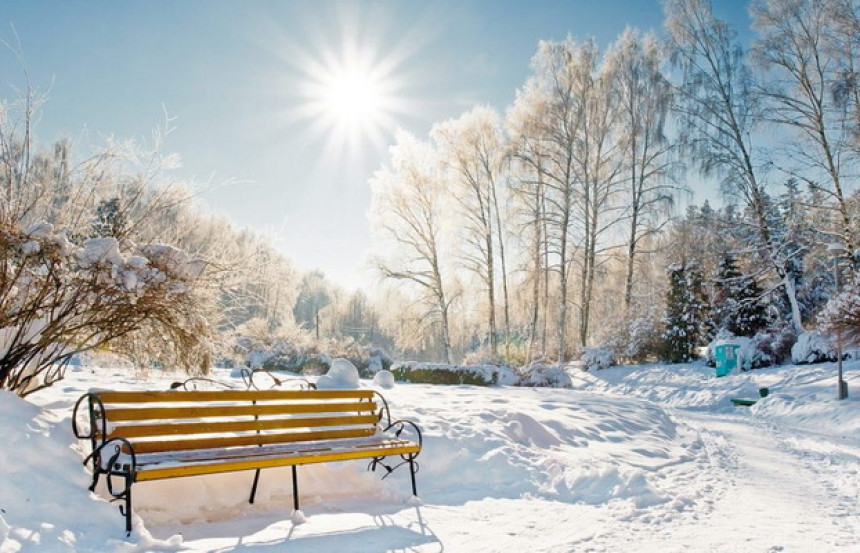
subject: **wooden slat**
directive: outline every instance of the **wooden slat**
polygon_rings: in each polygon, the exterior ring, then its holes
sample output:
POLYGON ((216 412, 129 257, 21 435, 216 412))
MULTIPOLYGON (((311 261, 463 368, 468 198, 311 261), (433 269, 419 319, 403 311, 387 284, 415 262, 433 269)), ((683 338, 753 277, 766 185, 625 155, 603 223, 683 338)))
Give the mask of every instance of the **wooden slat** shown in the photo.
POLYGON ((115 408, 105 407, 105 416, 110 422, 161 419, 193 419, 211 417, 253 416, 312 413, 358 412, 376 412, 378 405, 372 401, 359 401, 355 402, 294 403, 284 404, 239 404, 207 406, 137 407, 115 408))
POLYGON ((283 433, 242 435, 236 436, 222 436, 200 439, 190 439, 132 442, 136 454, 177 451, 185 451, 199 449, 207 449, 300 442, 336 439, 362 438, 371 436, 377 431, 373 428, 353 428, 355 429, 283 433))
POLYGON ((264 401, 287 400, 314 400, 348 398, 365 399, 371 399, 373 395, 373 390, 206 390, 184 391, 180 390, 160 391, 104 391, 94 390, 104 404, 121 403, 185 402, 218 401, 264 401))
POLYGON ((388 447, 376 445, 372 447, 342 451, 308 452, 298 452, 294 454, 281 454, 277 456, 266 457, 244 458, 239 460, 219 461, 208 463, 174 465, 163 467, 145 467, 136 474, 136 481, 142 481, 178 477, 258 469, 356 459, 365 459, 374 457, 414 453, 418 451, 417 444, 411 444, 388 447))
POLYGON ((109 433, 109 437, 123 437, 128 439, 145 437, 244 432, 250 431, 341 426, 375 426, 378 418, 374 415, 352 415, 348 416, 285 418, 248 420, 213 421, 189 423, 175 423, 167 422, 156 424, 115 426, 109 433))

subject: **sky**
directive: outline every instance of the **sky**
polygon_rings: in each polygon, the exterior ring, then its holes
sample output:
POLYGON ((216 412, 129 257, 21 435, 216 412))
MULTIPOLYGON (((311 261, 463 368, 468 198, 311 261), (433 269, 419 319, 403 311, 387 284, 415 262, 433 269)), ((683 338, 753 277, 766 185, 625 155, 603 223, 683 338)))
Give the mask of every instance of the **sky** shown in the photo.
MULTIPOLYGON (((183 164, 172 176, 193 183, 206 210, 226 216, 238 228, 251 228, 266 235, 302 270, 320 268, 331 280, 349 289, 372 282, 366 259, 370 246, 370 178, 384 163, 398 128, 425 138, 432 124, 456 117, 477 104, 488 104, 504 112, 529 74, 529 62, 540 40, 593 37, 605 46, 627 26, 661 31, 663 14, 660 0, 618 0, 516 1, 510 0, 420 1, 172 0, 83 1, 79 0, 0 0, 0 40, 20 44, 31 83, 49 94, 35 127, 37 143, 47 145, 61 137, 71 138, 80 153, 102 145, 108 137, 151 143, 154 130, 170 128, 161 150, 180 155, 183 164)), ((0 99, 11 99, 24 81, 15 54, 0 48, 0 99)), ((749 28, 745 1, 717 1, 716 12, 744 30, 749 28)))

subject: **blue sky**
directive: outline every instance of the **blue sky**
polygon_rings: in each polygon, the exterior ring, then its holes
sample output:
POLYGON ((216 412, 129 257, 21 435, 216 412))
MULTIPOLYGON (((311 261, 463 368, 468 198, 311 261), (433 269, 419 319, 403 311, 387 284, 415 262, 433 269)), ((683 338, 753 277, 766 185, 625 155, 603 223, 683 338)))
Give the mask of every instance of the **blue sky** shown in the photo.
MULTIPOLYGON (((382 1, 378 2, 175 0, 120 1, 44 0, 0 0, 0 39, 12 43, 18 33, 32 84, 51 91, 36 128, 38 143, 47 144, 63 135, 72 138, 81 152, 103 143, 105 137, 148 139, 168 114, 176 120, 163 149, 180 154, 183 164, 176 177, 213 185, 202 197, 209 210, 226 215, 238 226, 266 232, 301 269, 318 267, 336 282, 349 286, 361 281, 365 254, 370 243, 367 213, 371 196, 367 180, 383 162, 397 126, 424 137, 433 123, 461 114, 475 104, 486 103, 504 111, 529 74, 529 61, 540 39, 594 38, 606 45, 627 26, 661 30, 663 5, 657 0, 477 1, 382 1), (384 67, 391 105, 387 121, 348 142, 307 105, 314 100, 307 87, 322 66, 343 59, 348 51, 362 51, 371 66, 384 67)), ((11 98, 22 81, 13 55, 3 50, 0 55, 0 98, 11 98)), ((746 1, 716 1, 717 14, 747 29, 746 1)))

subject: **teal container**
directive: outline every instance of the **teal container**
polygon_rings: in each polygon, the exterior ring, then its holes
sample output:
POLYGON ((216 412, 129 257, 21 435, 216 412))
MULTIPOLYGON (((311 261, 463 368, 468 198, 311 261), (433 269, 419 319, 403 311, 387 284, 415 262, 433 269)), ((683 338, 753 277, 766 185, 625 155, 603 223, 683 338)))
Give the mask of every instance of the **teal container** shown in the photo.
POLYGON ((738 351, 741 345, 733 343, 726 343, 715 346, 716 376, 721 377, 725 376, 738 367, 738 351))

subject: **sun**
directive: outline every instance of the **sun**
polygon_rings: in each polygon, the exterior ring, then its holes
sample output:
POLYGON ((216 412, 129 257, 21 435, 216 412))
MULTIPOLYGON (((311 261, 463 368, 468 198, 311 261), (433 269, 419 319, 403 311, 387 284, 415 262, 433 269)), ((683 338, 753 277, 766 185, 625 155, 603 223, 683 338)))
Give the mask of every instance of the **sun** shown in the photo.
POLYGON ((353 68, 344 68, 327 76, 327 82, 323 83, 325 88, 322 100, 325 105, 325 109, 332 120, 352 125, 366 125, 375 123, 382 115, 383 106, 382 97, 382 87, 370 70, 355 67, 353 68))
POLYGON ((397 63, 390 59, 379 59, 371 49, 362 50, 352 48, 341 52, 337 55, 330 51, 322 54, 319 58, 309 60, 305 68, 305 77, 301 118, 309 122, 312 133, 326 142, 327 154, 340 155, 345 151, 352 155, 359 155, 368 145, 383 151, 398 125, 399 118, 405 110, 398 94, 397 63))

